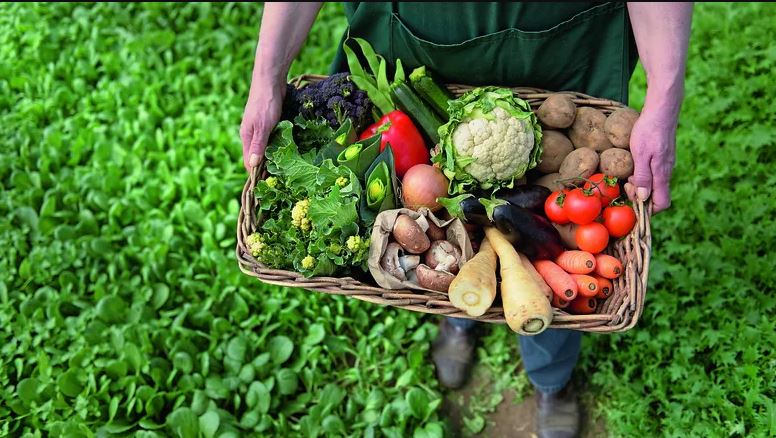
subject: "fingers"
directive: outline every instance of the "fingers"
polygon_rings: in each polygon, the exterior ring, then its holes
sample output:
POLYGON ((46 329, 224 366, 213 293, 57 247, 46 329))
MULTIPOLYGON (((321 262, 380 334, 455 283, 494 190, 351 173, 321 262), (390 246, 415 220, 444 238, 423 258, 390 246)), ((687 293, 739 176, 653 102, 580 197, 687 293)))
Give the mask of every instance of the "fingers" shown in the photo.
POLYGON ((648 156, 643 159, 634 158, 634 174, 629 177, 628 181, 631 185, 629 192, 626 186, 626 191, 632 199, 637 199, 641 201, 645 201, 650 196, 652 187, 653 180, 651 165, 652 157, 648 156))
POLYGON ((256 126, 254 129, 247 155, 248 157, 248 165, 249 169, 253 168, 259 165, 265 149, 269 135, 269 130, 256 126))
POLYGON ((652 165, 653 183, 652 194, 653 212, 655 213, 669 208, 671 204, 670 189, 670 181, 672 172, 673 164, 672 160, 668 159, 663 161, 653 160, 652 165))

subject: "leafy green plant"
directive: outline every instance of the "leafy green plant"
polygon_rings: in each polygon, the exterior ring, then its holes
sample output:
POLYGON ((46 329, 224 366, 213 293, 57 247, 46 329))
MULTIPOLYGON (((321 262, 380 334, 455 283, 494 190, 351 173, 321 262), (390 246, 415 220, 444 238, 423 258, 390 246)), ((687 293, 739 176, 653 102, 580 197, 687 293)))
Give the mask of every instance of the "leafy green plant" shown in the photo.
MULTIPOLYGON (((437 437, 446 435, 438 411, 442 395, 428 354, 437 318, 345 298, 261 284, 237 270, 234 252, 239 197, 246 178, 237 131, 246 96, 261 9, 253 4, 1 4, 0 13, 0 247, 0 436, 342 436, 437 437)), ((773 383, 776 379, 772 253, 776 245, 773 111, 773 4, 698 4, 687 76, 687 96, 680 123, 672 210, 654 217, 651 268, 645 311, 638 326, 625 334, 586 334, 576 381, 586 384, 588 407, 603 415, 613 436, 773 436, 776 432, 773 383)), ((290 74, 324 73, 345 27, 340 4, 326 4, 290 74)), ((522 395, 528 390, 511 333, 501 327, 485 338, 479 353, 491 375, 522 395)), ((475 431, 497 401, 488 399, 475 406, 469 422, 475 431)), ((632 105, 641 107, 645 77, 639 71, 632 84, 632 105)))

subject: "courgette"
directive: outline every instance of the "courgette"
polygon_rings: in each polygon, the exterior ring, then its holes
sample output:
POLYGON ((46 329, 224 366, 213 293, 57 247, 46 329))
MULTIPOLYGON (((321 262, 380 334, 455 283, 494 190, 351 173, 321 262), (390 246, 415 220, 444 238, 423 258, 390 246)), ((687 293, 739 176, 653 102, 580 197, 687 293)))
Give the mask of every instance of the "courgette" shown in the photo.
POLYGON ((413 88, 434 110, 438 114, 446 121, 449 117, 448 110, 448 100, 454 98, 450 92, 445 88, 439 85, 427 72, 425 66, 420 66, 412 71, 409 78, 413 88))
POLYGON ((439 140, 438 128, 444 123, 439 117, 412 89, 406 82, 400 82, 392 86, 392 96, 399 107, 403 111, 415 121, 423 132, 433 144, 437 144, 439 140))

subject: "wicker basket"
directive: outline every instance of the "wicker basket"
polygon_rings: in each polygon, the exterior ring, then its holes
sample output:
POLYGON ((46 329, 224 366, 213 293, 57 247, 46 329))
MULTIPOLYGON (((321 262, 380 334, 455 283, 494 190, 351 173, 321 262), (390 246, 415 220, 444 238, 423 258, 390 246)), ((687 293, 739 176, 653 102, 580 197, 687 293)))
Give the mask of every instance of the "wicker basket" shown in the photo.
MULTIPOLYGON (((246 250, 245 240, 257 227, 255 187, 258 180, 267 176, 262 165, 252 171, 243 189, 238 221, 236 254, 240 269, 246 274, 257 278, 265 283, 283 286, 294 287, 331 294, 342 295, 385 306, 393 306, 412 311, 465 318, 491 323, 505 323, 502 307, 492 307, 481 317, 471 317, 454 307, 449 301, 446 294, 409 290, 388 290, 350 278, 315 277, 306 279, 301 273, 266 268, 246 250)), ((559 309, 553 309, 554 315, 551 327, 591 332, 622 332, 634 327, 642 313, 651 251, 650 208, 640 201, 633 205, 637 218, 637 224, 628 236, 609 245, 606 252, 616 256, 623 262, 624 274, 613 282, 614 290, 594 315, 571 315, 559 309)), ((579 93, 563 92, 570 95, 577 105, 594 107, 608 114, 624 105, 618 102, 596 98, 579 93)), ((535 111, 552 92, 533 88, 512 88, 513 92, 531 105, 535 111)), ((304 75, 293 80, 292 84, 299 88, 307 83, 321 81, 326 76, 304 75)), ((464 85, 452 84, 446 87, 457 96, 472 88, 464 85)))

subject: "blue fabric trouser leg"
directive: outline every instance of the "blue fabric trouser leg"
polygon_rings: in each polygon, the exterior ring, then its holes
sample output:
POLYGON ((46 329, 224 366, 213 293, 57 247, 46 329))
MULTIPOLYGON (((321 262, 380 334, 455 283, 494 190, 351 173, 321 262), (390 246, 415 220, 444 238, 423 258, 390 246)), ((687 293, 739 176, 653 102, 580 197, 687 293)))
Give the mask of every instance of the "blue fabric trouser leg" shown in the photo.
MULTIPOLYGON (((546 393, 553 393, 563 389, 570 379, 571 375, 579 357, 582 332, 562 329, 548 329, 538 335, 532 336, 518 336, 524 368, 530 380, 537 390, 546 393)), ((473 329, 478 322, 470 319, 447 317, 448 322, 455 327, 466 330, 473 329)))
POLYGON ((544 393, 553 393, 562 390, 570 379, 573 370, 578 360, 581 344, 581 338, 582 332, 562 329, 548 329, 536 336, 518 336, 521 349, 523 364, 530 381, 540 391, 544 393))

